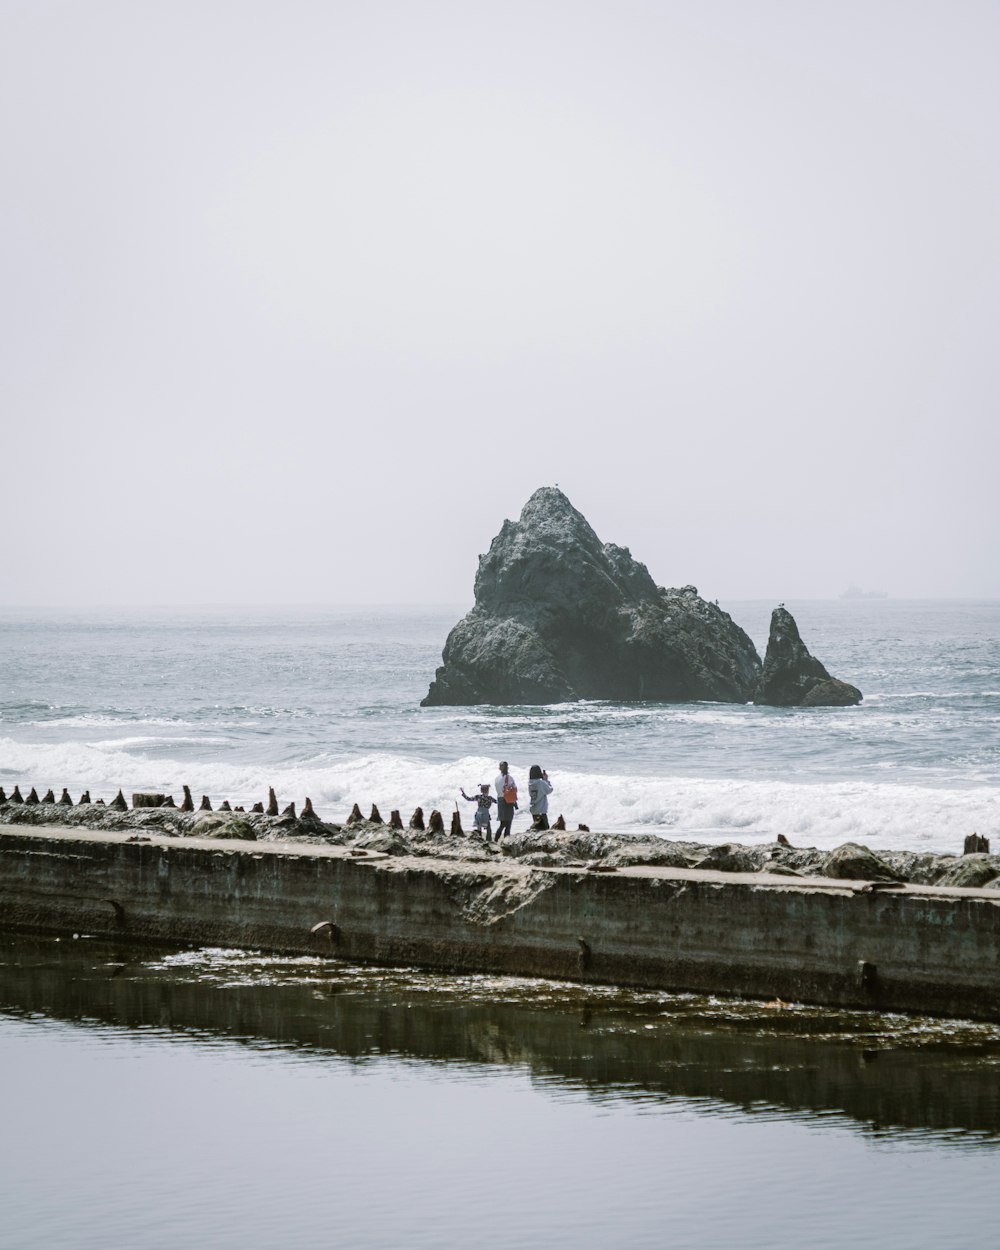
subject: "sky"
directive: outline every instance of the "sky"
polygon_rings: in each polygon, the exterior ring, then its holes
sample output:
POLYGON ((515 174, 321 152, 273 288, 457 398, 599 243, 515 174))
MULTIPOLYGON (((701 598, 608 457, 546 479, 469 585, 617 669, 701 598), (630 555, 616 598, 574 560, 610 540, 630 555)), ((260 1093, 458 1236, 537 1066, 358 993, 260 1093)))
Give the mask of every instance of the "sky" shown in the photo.
POLYGON ((836 597, 849 583, 907 597, 1000 597, 1000 411, 1000 4, 973 0, 460 0, 0 1, 0 455, 0 605, 470 603, 478 556, 538 486, 558 484, 604 540, 628 546, 662 586, 693 584, 709 599, 836 597))

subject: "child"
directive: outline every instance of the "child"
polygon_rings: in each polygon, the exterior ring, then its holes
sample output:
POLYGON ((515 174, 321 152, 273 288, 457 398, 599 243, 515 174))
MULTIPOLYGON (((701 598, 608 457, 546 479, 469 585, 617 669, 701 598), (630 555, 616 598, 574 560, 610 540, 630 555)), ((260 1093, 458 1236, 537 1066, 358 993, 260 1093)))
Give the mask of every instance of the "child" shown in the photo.
POLYGON ((484 783, 480 785, 480 793, 476 796, 468 796, 462 788, 461 792, 463 799, 477 804, 474 820, 475 829, 485 831, 485 842, 490 842, 492 837, 490 806, 497 801, 490 793, 488 784, 484 783))

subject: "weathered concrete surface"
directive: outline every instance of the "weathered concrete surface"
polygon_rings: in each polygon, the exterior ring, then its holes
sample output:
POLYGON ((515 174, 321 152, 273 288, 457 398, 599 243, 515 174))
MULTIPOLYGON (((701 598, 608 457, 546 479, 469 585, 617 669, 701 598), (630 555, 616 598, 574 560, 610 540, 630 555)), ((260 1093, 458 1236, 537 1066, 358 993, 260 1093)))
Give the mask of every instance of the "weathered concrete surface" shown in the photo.
POLYGON ((0 830, 0 925, 48 931, 92 933, 175 943, 218 944, 298 952, 327 952, 349 960, 412 964, 436 969, 494 971, 600 982, 1000 1019, 1000 898, 996 892, 925 885, 873 890, 869 883, 641 866, 601 874, 575 868, 539 868, 505 860, 481 863, 351 853, 352 849, 154 837, 140 841, 104 832, 20 828, 0 830))

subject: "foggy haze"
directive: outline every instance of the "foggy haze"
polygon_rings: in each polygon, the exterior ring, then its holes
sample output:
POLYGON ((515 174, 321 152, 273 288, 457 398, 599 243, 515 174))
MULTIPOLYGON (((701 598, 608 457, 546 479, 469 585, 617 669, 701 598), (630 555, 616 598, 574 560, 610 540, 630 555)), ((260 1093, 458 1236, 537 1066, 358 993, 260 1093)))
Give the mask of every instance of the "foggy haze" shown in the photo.
POLYGON ((604 540, 627 545, 661 585, 695 584, 707 599, 836 597, 850 582, 901 597, 1000 595, 997 492, 1000 292, 1000 8, 990 2, 681 2, 127 3, 0 0, 0 128, 4 154, 0 211, 0 411, 3 417, 2 604, 451 602, 469 601, 478 556, 539 485, 558 484, 604 540))

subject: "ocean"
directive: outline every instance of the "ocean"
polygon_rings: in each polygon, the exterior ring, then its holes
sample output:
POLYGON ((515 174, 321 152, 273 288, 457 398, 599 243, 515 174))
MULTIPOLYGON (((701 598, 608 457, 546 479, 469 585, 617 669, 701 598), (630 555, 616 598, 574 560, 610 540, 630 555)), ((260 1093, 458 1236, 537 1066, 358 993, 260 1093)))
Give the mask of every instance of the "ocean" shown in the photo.
MULTIPOLYGON (((539 762, 555 785, 549 811, 597 831, 655 835, 708 842, 763 842, 783 833, 794 844, 827 848, 844 842, 942 852, 960 851, 967 833, 1000 834, 1000 601, 895 601, 890 599, 788 602, 805 642, 832 674, 856 684, 866 696, 859 708, 777 709, 747 705, 578 702, 545 707, 420 708, 446 636, 465 608, 214 608, 70 611, 5 609, 0 615, 0 785, 111 798, 119 790, 191 791, 250 807, 274 787, 282 804, 309 796, 323 819, 342 821, 356 802, 363 808, 452 811, 461 791, 492 780, 502 757, 524 789, 529 765, 539 762)), ((742 601, 723 605, 764 652, 772 604, 742 601)), ((513 833, 529 825, 522 810, 513 833)))
MULTIPOLYGON (((453 976, 249 951, 137 947, 80 933, 60 938, 0 932, 0 1072, 5 1074, 0 1148, 0 1246, 28 1250, 266 1249, 303 1243, 371 1250, 592 1250, 850 1248, 961 1250, 990 1238, 1000 1137, 1000 1025, 486 976, 453 976)), ((15 612, 0 613, 0 785, 111 798, 118 789, 182 790, 250 806, 273 785, 283 802, 310 796, 322 817, 343 820, 352 804, 449 809, 460 789, 491 778, 502 756, 520 778, 538 761, 554 780, 553 810, 600 830, 749 843, 784 834, 802 846, 846 841, 956 852, 969 831, 998 835, 999 603, 840 601, 789 604, 814 655, 866 694, 860 708, 789 710, 707 704, 420 709, 445 637, 462 608, 15 612)), ((771 604, 739 603, 727 608, 763 650, 771 604)))

